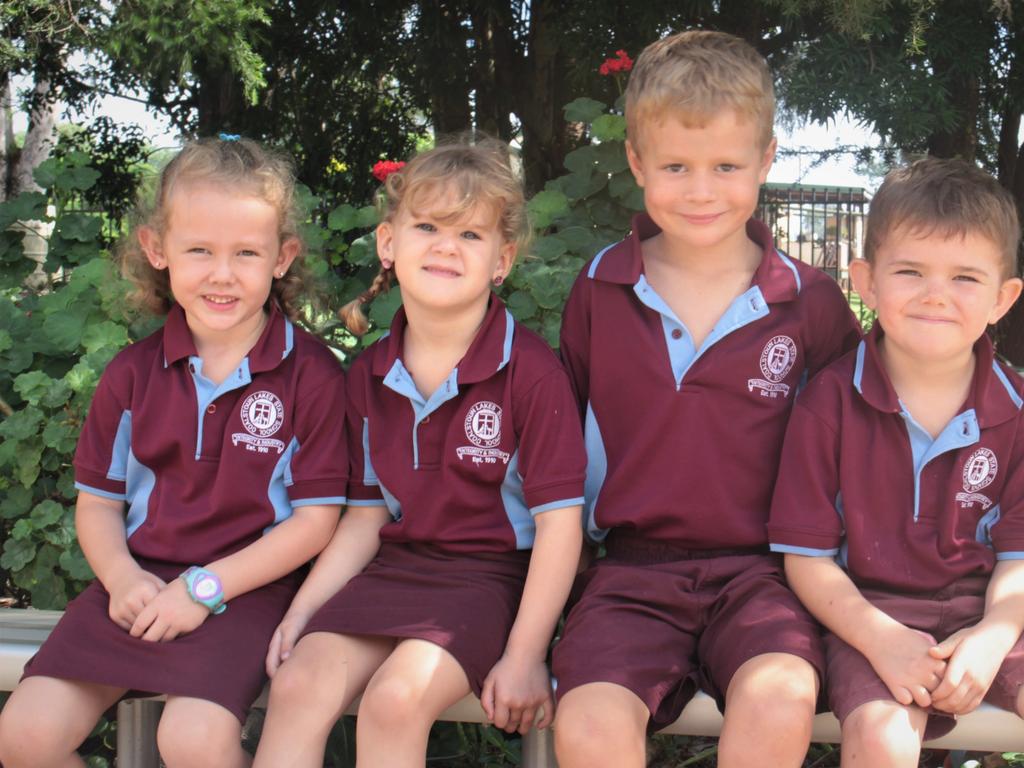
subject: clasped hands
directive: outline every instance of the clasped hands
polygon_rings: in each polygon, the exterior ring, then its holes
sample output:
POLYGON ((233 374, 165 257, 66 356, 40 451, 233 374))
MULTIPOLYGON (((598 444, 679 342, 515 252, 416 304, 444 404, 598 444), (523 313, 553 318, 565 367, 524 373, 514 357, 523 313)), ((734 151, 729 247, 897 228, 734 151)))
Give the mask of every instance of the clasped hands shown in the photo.
POLYGON ((135 565, 114 576, 106 586, 110 596, 108 612, 110 619, 134 637, 153 642, 165 642, 192 631, 201 625, 210 614, 208 608, 192 600, 183 581, 176 578, 169 583, 135 565))

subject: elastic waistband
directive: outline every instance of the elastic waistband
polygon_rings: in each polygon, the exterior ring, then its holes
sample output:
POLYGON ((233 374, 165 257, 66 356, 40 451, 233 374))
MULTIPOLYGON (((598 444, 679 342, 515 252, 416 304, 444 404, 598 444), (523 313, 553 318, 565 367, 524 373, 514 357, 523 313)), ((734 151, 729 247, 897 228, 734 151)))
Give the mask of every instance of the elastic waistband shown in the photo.
POLYGON ((697 560, 737 556, 770 555, 767 545, 762 547, 711 549, 697 549, 685 547, 675 543, 655 540, 619 532, 611 532, 605 542, 607 557, 614 559, 642 563, 658 563, 689 560, 697 560))

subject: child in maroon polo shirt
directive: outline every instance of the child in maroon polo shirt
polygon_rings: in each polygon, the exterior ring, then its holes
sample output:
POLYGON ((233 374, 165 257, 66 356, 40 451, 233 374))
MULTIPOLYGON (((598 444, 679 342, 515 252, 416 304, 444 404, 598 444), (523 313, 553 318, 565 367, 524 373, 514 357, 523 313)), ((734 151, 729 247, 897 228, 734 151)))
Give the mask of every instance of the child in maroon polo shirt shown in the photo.
MULTIPOLYGON (((549 724, 554 710, 545 657, 579 559, 585 454, 576 408, 564 370, 543 339, 516 323, 490 286, 502 284, 529 232, 521 183, 511 168, 507 144, 446 144, 419 155, 386 182, 376 242, 383 270, 362 304, 397 276, 404 301, 387 335, 364 351, 350 369, 349 433, 351 464, 348 511, 281 624, 266 660, 273 677, 268 714, 255 765, 321 766, 329 727, 361 693, 357 724, 357 751, 361 765, 423 766, 430 725, 443 710, 473 690, 494 725, 519 733, 549 724)), ((354 331, 367 329, 362 315, 343 312, 354 331)))
POLYGON ((631 236, 594 257, 578 278, 564 313, 561 349, 584 419, 588 454, 587 515, 590 537, 605 540, 607 554, 581 575, 574 591, 578 596, 552 660, 559 701, 555 735, 560 766, 642 766, 646 728, 662 728, 676 718, 699 685, 714 695, 725 713, 718 765, 747 765, 798 766, 807 750, 822 663, 818 628, 784 583, 781 559, 769 553, 765 528, 784 430, 794 399, 806 379, 855 343, 860 331, 837 285, 825 275, 775 251, 769 229, 751 218, 774 155, 772 78, 762 57, 744 41, 723 33, 690 31, 659 40, 642 52, 631 75, 626 102, 628 163, 644 192, 647 213, 636 218, 631 236))
POLYGON ((991 176, 961 161, 928 159, 889 174, 871 204, 865 257, 850 266, 856 288, 878 319, 858 349, 820 374, 801 396, 790 423, 768 528, 773 550, 785 552, 786 570, 794 590, 826 627, 827 687, 830 705, 842 723, 842 765, 917 766, 921 741, 952 729, 954 716, 974 710, 982 700, 1023 713, 1024 646, 1019 639, 1024 622, 1024 381, 995 359, 985 328, 1002 317, 1021 293, 1022 281, 1016 277, 1019 230, 1014 200, 991 176))
POLYGON ((337 360, 319 341, 292 325, 305 276, 298 236, 291 165, 249 140, 202 140, 187 145, 162 171, 154 208, 122 253, 123 271, 136 282, 138 297, 149 309, 167 316, 163 329, 121 351, 103 372, 75 456, 77 535, 97 579, 75 599, 27 669, 0 716, 0 761, 7 767, 81 764, 74 753, 103 712, 130 690, 168 694, 158 732, 159 751, 167 767, 244 766, 250 761, 240 744, 245 713, 265 683, 264 652, 299 583, 298 569, 325 546, 337 522, 347 483, 344 382, 337 360))

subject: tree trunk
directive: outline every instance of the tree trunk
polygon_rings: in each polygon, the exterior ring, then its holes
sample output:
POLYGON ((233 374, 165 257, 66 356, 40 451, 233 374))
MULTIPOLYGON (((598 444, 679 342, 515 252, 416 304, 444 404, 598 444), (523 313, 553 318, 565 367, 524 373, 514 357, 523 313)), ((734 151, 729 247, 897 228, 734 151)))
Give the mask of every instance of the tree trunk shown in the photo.
POLYGON ((516 111, 514 83, 521 77, 524 68, 521 54, 517 51, 514 39, 512 11, 511 6, 506 2, 499 8, 491 3, 475 3, 471 14, 474 44, 477 54, 474 68, 472 85, 475 109, 475 127, 481 132, 507 141, 512 138, 512 129, 509 115, 516 111))
POLYGON ((420 69, 424 72, 430 100, 431 119, 436 135, 454 134, 472 128, 468 74, 472 66, 466 31, 462 23, 469 10, 459 0, 440 0, 439 2, 420 2, 419 40, 425 47, 421 54, 420 69))
POLYGON ((5 201, 11 188, 11 175, 16 152, 12 120, 13 110, 12 106, 10 72, 3 69, 0 73, 0 202, 5 201))
POLYGON ((13 170, 11 188, 12 197, 24 191, 42 191, 34 179, 33 172, 42 162, 49 158, 57 139, 57 121, 59 109, 58 95, 49 76, 37 76, 31 100, 28 127, 24 144, 13 170))
POLYGON ((215 136, 219 133, 238 133, 239 119, 244 114, 246 106, 242 93, 242 88, 237 75, 221 66, 210 66, 206 62, 197 62, 195 69, 197 80, 197 132, 199 137, 215 136))
POLYGON ((563 172, 562 162, 569 149, 569 137, 562 109, 568 98, 565 76, 565 61, 559 45, 559 17, 562 4, 556 0, 535 0, 531 3, 527 67, 528 75, 519 88, 518 113, 522 123, 523 139, 523 162, 526 187, 529 194, 540 190, 547 179, 555 178, 563 172))

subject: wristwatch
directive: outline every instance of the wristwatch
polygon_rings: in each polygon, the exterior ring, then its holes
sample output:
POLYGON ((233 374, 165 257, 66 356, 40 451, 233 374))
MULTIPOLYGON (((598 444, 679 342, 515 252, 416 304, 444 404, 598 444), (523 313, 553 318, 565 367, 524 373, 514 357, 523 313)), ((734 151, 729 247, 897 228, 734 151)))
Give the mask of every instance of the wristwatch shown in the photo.
POLYGON ((192 600, 208 608, 212 614, 219 614, 224 612, 227 606, 224 601, 224 593, 220 579, 215 573, 199 566, 191 566, 178 576, 184 581, 189 595, 192 600))

